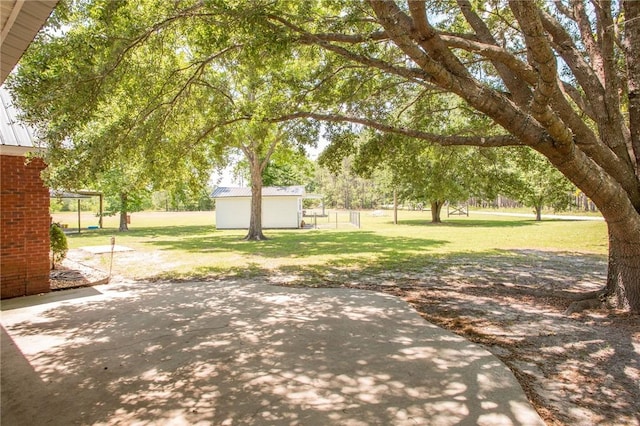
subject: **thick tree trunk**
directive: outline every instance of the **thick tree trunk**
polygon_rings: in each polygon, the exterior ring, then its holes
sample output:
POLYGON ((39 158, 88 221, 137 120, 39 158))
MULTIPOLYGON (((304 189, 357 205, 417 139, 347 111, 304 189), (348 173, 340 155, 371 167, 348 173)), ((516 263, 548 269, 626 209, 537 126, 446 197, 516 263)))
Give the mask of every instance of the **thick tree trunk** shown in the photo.
POLYGON ((609 235, 609 251, 607 285, 607 294, 612 302, 619 308, 628 309, 632 312, 636 313, 640 313, 640 235, 627 236, 624 240, 617 237, 610 230, 609 235))
POLYGON ((625 36, 624 41, 627 60, 628 107, 630 136, 634 154, 634 158, 636 169, 636 175, 640 177, 640 59, 638 55, 640 39, 640 2, 634 1, 626 1, 622 3, 624 9, 625 23, 625 36))
POLYGON ((431 201, 431 209, 432 223, 441 223, 441 212, 444 201, 437 200, 435 201, 431 201))
POLYGON ((128 206, 127 208, 128 197, 126 193, 122 193, 120 196, 120 213, 119 232, 124 232, 128 231, 127 214, 128 216, 128 206))
POLYGON ((267 240, 262 231, 262 173, 259 163, 250 162, 251 180, 251 190, 252 194, 251 201, 251 211, 249 229, 247 234, 244 239, 252 241, 267 240))
MULTIPOLYGON (((608 293, 619 308, 629 308, 631 312, 640 314, 640 224, 640 202, 632 196, 634 210, 630 209, 622 214, 622 218, 614 216, 608 219, 609 214, 603 212, 609 228, 609 254, 607 287, 608 293)), ((636 1, 623 1, 622 5, 624 10, 625 26, 625 35, 624 39, 627 72, 629 140, 625 147, 633 152, 630 160, 635 166, 636 184, 640 178, 640 60, 638 56, 640 37, 640 3, 636 1)), ((615 200, 608 203, 616 208, 615 200)))

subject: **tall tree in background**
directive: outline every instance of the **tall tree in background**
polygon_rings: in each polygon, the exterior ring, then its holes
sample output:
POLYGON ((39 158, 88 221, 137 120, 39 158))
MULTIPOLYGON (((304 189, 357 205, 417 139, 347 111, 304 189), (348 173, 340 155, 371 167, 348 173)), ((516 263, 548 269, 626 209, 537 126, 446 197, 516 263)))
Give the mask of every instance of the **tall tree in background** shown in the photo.
POLYGON ((353 209, 373 208, 383 203, 385 196, 384 179, 378 178, 375 183, 373 179, 360 177, 354 168, 354 156, 341 157, 337 163, 335 158, 330 161, 326 160, 325 156, 319 157, 320 165, 316 174, 316 179, 319 192, 322 193, 325 204, 334 208, 353 209), (384 183, 380 186, 376 183, 384 183))
POLYGON ((122 169, 113 169, 96 177, 94 181, 97 189, 105 194, 107 203, 106 210, 106 215, 119 215, 119 232, 124 232, 129 230, 129 215, 133 212, 142 210, 144 198, 149 196, 148 191, 144 186, 144 182, 141 182, 134 174, 128 173, 124 164, 122 169))
POLYGON ((571 203, 571 196, 575 191, 575 187, 539 153, 528 149, 511 149, 505 163, 511 167, 505 167, 505 178, 501 186, 503 194, 520 202, 525 206, 534 208, 537 222, 542 220, 542 211, 544 207, 550 207, 557 211, 567 210, 571 203))
MULTIPOLYGON (((441 223, 441 211, 446 202, 458 202, 467 200, 471 196, 485 196, 498 190, 500 179, 495 173, 497 155, 488 155, 485 149, 473 147, 443 147, 399 134, 386 133, 360 126, 341 126, 333 124, 328 135, 332 142, 320 157, 321 164, 338 164, 345 155, 354 155, 353 167, 355 172, 364 177, 370 178, 376 170, 386 169, 399 199, 417 204, 429 203, 433 223, 441 223)), ((429 131, 452 135, 471 131, 489 133, 490 122, 465 108, 458 99, 449 94, 441 93, 422 98, 418 96, 410 107, 393 113, 397 116, 404 116, 409 125, 429 131)), ((409 91, 405 96, 411 96, 409 91)))
POLYGON ((376 171, 387 171, 383 174, 389 177, 391 186, 401 201, 409 201, 415 204, 429 203, 433 223, 441 223, 441 210, 446 201, 463 201, 473 194, 474 185, 480 182, 479 174, 481 169, 473 166, 479 163, 476 152, 469 148, 429 146, 413 139, 397 135, 363 131, 360 136, 357 143, 347 148, 345 141, 335 142, 324 151, 320 158, 321 165, 332 164, 334 170, 341 162, 347 150, 354 157, 350 163, 353 171, 363 178, 369 179, 373 177, 376 171))

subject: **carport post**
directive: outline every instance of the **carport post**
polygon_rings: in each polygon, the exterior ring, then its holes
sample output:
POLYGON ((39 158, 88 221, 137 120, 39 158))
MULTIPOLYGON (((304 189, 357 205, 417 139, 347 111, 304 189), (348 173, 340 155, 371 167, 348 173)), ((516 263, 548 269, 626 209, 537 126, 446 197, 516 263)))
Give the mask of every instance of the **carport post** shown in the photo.
POLYGON ((100 212, 99 219, 99 226, 101 230, 103 227, 103 195, 104 194, 100 193, 99 198, 99 208, 100 212))
POLYGON ((81 201, 79 197, 78 199, 78 207, 77 205, 78 211, 78 233, 81 233, 81 201))

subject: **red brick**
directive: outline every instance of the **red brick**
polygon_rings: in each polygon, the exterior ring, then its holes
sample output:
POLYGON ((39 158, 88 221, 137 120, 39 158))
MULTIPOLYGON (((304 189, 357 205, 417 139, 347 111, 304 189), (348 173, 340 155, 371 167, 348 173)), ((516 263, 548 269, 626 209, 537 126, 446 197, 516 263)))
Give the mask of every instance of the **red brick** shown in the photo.
POLYGON ((25 164, 25 157, 13 156, 0 156, 0 297, 5 298, 45 292, 49 290, 49 194, 40 177, 40 173, 46 166, 41 159, 35 159, 25 164))

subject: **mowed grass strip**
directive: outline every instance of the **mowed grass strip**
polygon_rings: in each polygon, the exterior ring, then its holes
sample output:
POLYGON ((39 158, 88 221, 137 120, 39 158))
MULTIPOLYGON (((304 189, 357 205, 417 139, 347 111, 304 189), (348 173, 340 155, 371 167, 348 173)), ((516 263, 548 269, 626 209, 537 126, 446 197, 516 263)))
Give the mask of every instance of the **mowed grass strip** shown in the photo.
MULTIPOLYGON (((321 279, 329 273, 376 273, 382 271, 399 271, 418 270, 438 262, 456 262, 463 258, 476 258, 500 256, 521 256, 521 249, 582 254, 604 259, 608 250, 606 224, 599 221, 546 220, 538 222, 528 218, 484 215, 471 213, 470 217, 443 217, 444 224, 430 224, 430 212, 400 212, 398 225, 393 224, 391 211, 387 211, 384 216, 375 216, 363 210, 360 229, 341 224, 339 228, 302 230, 265 230, 268 241, 250 242, 242 240, 245 230, 216 230, 215 225, 215 212, 141 212, 133 214, 129 232, 117 233, 117 217, 105 218, 103 230, 83 230, 81 234, 69 234, 69 248, 110 244, 111 235, 116 237, 116 244, 130 247, 135 251, 115 253, 113 268, 115 273, 138 279, 169 278, 191 278, 198 279, 223 275, 255 275, 277 273, 297 273, 321 279)), ((54 221, 68 223, 70 228, 77 226, 77 213, 53 214, 54 221)), ((83 228, 98 222, 94 215, 83 213, 83 228)), ((110 255, 99 255, 104 267, 110 262, 110 255)), ((326 225, 328 218, 317 219, 326 225)))

